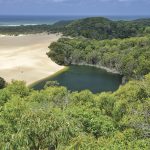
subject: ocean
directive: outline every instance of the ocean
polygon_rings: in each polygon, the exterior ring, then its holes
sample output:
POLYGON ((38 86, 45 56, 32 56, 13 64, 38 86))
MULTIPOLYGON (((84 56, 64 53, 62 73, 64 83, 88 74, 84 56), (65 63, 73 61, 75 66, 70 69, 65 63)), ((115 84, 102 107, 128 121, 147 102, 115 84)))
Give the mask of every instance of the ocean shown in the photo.
MULTIPOLYGON (((23 15, 0 15, 0 26, 12 26, 29 25, 34 25, 49 24, 53 24, 59 21, 66 20, 72 20, 84 18, 89 17, 93 17, 91 16, 33 16, 29 15, 31 16, 23 15)), ((150 18, 150 16, 102 16, 100 17, 105 17, 110 19, 113 20, 132 20, 142 18, 150 18)))
POLYGON ((83 16, 30 16, 32 15, 28 16, 24 16, 26 15, 22 16, 20 14, 20 16, 18 15, 14 16, 16 15, 11 16, 13 15, 0 15, 0 26, 13 26, 28 25, 34 25, 49 24, 53 24, 59 21, 66 20, 73 20, 81 18, 83 18, 83 16))

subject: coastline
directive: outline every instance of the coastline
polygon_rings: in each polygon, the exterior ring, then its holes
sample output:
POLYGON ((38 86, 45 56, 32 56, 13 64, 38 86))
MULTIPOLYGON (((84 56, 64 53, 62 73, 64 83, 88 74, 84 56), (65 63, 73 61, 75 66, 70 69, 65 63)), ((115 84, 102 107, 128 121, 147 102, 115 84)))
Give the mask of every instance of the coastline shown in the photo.
POLYGON ((0 32, 0 37, 16 37, 25 36, 29 36, 32 35, 30 36, 35 35, 55 35, 53 34, 62 36, 62 33, 56 33, 44 32, 40 32, 38 33, 31 33, 17 34, 1 34, 0 32))
POLYGON ((28 86, 34 82, 35 82, 48 76, 52 75, 61 70, 65 67, 64 66, 60 66, 58 65, 49 58, 45 53, 49 51, 48 46, 53 42, 55 42, 63 35, 59 34, 52 34, 40 33, 38 34, 33 34, 14 36, 4 35, 6 36, 0 36, 0 58, 1 62, 0 71, 0 76, 4 78, 8 83, 12 81, 13 80, 18 80, 25 81, 28 86))
MULTIPOLYGON (((5 37, 19 37, 29 35, 33 35, 31 34, 21 34, 15 35, 11 34, 13 35, 9 34, 11 35, 7 34, 0 34, 0 38, 5 37)), ((39 32, 39 34, 40 34, 40 33, 39 32)))

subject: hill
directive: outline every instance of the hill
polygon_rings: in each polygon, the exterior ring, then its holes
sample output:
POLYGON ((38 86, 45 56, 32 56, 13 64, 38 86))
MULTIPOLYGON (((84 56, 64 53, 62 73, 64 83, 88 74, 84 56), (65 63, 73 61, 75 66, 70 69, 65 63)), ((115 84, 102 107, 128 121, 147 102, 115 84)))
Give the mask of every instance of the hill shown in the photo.
POLYGON ((0 34, 8 34, 12 35, 37 33, 48 32, 46 33, 57 32, 62 32, 64 35, 69 36, 77 37, 79 36, 87 38, 101 40, 106 39, 121 38, 121 39, 125 38, 138 36, 142 36, 148 33, 150 33, 150 19, 141 19, 130 21, 113 21, 106 18, 100 17, 90 17, 92 18, 78 19, 80 20, 61 21, 56 23, 52 25, 39 25, 27 26, 7 27, 0 27, 0 34))
POLYGON ((65 35, 74 36, 82 36, 86 38, 102 40, 103 39, 124 38, 133 37, 135 36, 139 36, 145 32, 146 28, 150 26, 150 19, 142 19, 130 21, 112 21, 106 18, 100 17, 94 17, 92 18, 87 18, 78 20, 71 23, 65 26, 65 31, 63 32, 65 35))

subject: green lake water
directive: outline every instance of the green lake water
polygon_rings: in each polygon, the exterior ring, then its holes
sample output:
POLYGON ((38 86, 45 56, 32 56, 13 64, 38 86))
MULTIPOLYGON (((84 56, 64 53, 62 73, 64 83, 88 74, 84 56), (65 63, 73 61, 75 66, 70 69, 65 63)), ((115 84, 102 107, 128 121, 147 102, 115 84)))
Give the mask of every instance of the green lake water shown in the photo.
POLYGON ((85 66, 70 66, 69 69, 60 73, 50 77, 35 84, 32 88, 36 90, 37 90, 43 89, 44 86, 47 81, 51 81, 55 80, 59 82, 61 86, 64 86, 68 88, 69 90, 74 91, 79 91, 88 89, 94 93, 96 93, 106 91, 114 91, 118 89, 121 84, 122 80, 122 76, 117 74, 109 73, 107 71, 93 67, 85 66))

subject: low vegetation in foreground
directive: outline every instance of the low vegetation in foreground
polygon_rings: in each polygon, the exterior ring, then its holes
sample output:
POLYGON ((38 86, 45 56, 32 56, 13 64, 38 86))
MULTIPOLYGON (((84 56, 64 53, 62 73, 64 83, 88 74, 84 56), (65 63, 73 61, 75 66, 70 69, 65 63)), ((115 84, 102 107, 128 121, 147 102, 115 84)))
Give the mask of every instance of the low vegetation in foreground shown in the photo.
POLYGON ((150 74, 147 74, 143 80, 136 81, 136 80, 128 82, 127 84, 119 88, 116 92, 112 93, 111 92, 105 93, 93 94, 87 90, 80 92, 70 92, 64 87, 60 87, 54 84, 50 87, 46 86, 46 88, 40 91, 35 91, 25 86, 24 82, 14 81, 6 87, 0 90, 0 149, 4 150, 44 150, 49 148, 49 150, 103 150, 145 150, 149 150, 150 144, 150 118, 149 114, 150 110, 150 74))

